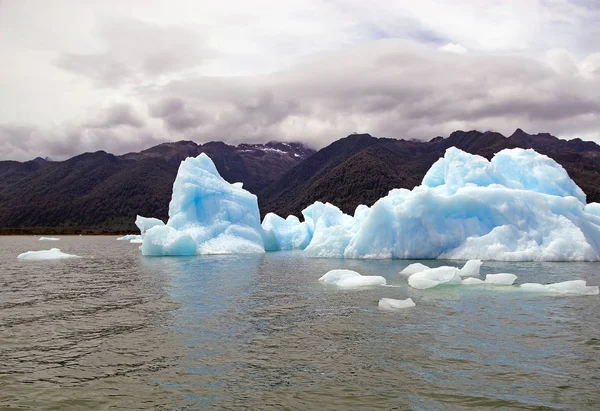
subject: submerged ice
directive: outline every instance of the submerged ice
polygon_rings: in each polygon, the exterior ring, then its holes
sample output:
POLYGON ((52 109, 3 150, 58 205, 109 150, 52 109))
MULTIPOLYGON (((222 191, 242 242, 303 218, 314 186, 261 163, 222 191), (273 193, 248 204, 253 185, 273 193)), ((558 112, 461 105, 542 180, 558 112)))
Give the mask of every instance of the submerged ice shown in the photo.
POLYGON ((33 261, 46 260, 55 260, 71 258, 80 258, 79 256, 65 253, 57 248, 53 248, 49 250, 30 251, 19 254, 17 258, 21 260, 33 261))
POLYGON ((553 160, 532 150, 508 149, 498 153, 490 160, 451 147, 427 172, 421 185, 412 190, 394 189, 370 207, 360 205, 353 215, 346 214, 332 204, 316 202, 302 211, 303 221, 293 216, 284 219, 274 214, 267 214, 261 226, 256 196, 243 189, 241 184, 230 184, 221 178, 211 160, 205 154, 182 161, 174 186, 167 224, 157 219, 154 227, 138 224, 144 237, 142 252, 146 255, 186 255, 220 253, 261 253, 265 251, 300 249, 308 256, 341 258, 476 259, 519 261, 600 261, 600 204, 585 204, 585 194, 569 177, 565 170, 553 160))

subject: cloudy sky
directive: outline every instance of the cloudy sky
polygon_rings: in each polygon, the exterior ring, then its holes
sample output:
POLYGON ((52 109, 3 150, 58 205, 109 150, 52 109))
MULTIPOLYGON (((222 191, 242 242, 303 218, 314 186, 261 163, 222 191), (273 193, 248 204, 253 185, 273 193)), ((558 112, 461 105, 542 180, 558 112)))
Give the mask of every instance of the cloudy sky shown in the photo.
POLYGON ((103 150, 118 154, 142 149, 161 142, 186 139, 201 142, 220 140, 228 142, 303 141, 317 149, 352 132, 368 132, 375 136, 428 139, 460 129, 495 130, 509 136, 518 126, 531 133, 548 132, 561 137, 600 141, 600 1, 594 0, 298 0, 225 0, 213 1, 181 0, 0 0, 0 159, 26 160, 39 156, 63 159, 87 151, 103 150))

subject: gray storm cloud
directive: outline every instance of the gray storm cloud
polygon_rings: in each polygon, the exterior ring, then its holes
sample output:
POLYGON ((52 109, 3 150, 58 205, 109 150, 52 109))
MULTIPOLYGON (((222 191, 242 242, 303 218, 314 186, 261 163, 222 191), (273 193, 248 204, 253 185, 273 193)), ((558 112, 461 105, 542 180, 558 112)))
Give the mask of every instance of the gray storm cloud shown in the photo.
MULTIPOLYGON (((332 53, 286 71, 266 76, 238 78, 216 78, 200 77, 172 82, 144 97, 159 104, 176 101, 178 109, 193 107, 202 114, 202 121, 198 120, 195 128, 186 130, 186 135, 202 140, 223 136, 233 142, 245 140, 263 141, 271 139, 302 140, 319 147, 354 131, 363 131, 382 136, 428 139, 440 135, 446 135, 459 128, 492 129, 507 133, 519 127, 531 130, 547 131, 573 137, 593 131, 600 112, 595 90, 600 89, 600 77, 596 74, 585 76, 578 71, 566 74, 556 71, 539 61, 523 57, 448 53, 431 46, 396 40, 381 40, 344 52, 332 53)), ((169 123, 169 116, 156 115, 169 123)))

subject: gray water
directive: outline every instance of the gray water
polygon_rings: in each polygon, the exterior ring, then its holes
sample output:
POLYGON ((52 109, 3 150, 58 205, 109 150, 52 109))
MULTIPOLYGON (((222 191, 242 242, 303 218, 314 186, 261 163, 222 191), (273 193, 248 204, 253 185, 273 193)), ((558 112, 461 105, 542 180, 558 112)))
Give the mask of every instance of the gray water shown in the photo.
MULTIPOLYGON (((405 279, 397 274, 410 261, 365 261, 304 258, 301 253, 275 253, 247 256, 216 256, 185 258, 142 258, 137 245, 118 241, 113 237, 63 237, 57 242, 39 242, 37 237, 0 237, 0 408, 52 410, 106 409, 357 410, 549 409, 600 410, 600 298, 596 296, 551 296, 522 293, 512 288, 498 290, 458 286, 419 291, 409 288, 405 279), (344 291, 324 287, 316 280, 333 268, 350 268, 367 275, 383 275, 391 286, 357 291, 344 291), (23 251, 54 248, 85 257, 73 260, 28 262, 15 259, 23 251), (383 297, 414 300, 417 307, 394 313, 377 311, 377 301, 383 297)), ((518 282, 552 282, 574 279, 588 279, 588 285, 600 285, 600 263, 497 263, 485 262, 481 273, 512 272, 519 276, 518 282)), ((430 261, 428 265, 461 264, 457 262, 430 261)))

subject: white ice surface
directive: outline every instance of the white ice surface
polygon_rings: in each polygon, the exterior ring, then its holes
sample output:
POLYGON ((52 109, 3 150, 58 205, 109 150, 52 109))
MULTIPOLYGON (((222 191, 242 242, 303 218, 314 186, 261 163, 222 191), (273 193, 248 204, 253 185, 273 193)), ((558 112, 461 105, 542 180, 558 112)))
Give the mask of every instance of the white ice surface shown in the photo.
POLYGON ((61 240, 59 238, 49 237, 41 237, 40 236, 39 241, 57 241, 61 240))
POLYGON ((145 230, 142 248, 142 254, 155 256, 168 255, 224 254, 249 253, 264 253, 264 231, 261 226, 256 196, 243 189, 239 184, 230 184, 220 176, 213 162, 206 154, 202 153, 197 158, 188 158, 181 163, 173 187, 172 199, 169 205, 169 219, 166 225, 157 225, 145 230))
POLYGON ((396 311, 401 310, 406 308, 415 307, 416 305, 410 297, 404 300, 393 299, 389 298, 381 298, 378 303, 378 309, 386 311, 396 311))
POLYGON ((401 189, 393 190, 369 208, 364 206, 360 209, 360 218, 342 213, 338 208, 330 204, 315 203, 302 212, 313 236, 305 250, 307 255, 321 257, 374 258, 418 258, 478 259, 518 261, 600 261, 600 210, 597 204, 585 204, 585 196, 562 167, 551 159, 532 150, 512 149, 500 151, 491 161, 450 147, 444 156, 433 165, 424 178, 422 185, 410 190, 401 189))
POLYGON ((521 284, 520 289, 524 291, 554 294, 579 295, 595 295, 599 294, 599 290, 598 286, 587 286, 586 280, 573 280, 550 284, 529 283, 521 284))
POLYGON ((117 238, 117 240, 122 241, 129 241, 139 239, 141 240, 143 236, 139 235, 133 234, 130 234, 117 238))
POLYGON ((82 257, 61 252, 61 250, 57 248, 53 248, 49 250, 33 251, 29 251, 18 255, 17 258, 21 260, 33 261, 44 260, 54 260, 72 258, 80 258, 82 257))
POLYGON ((495 274, 487 274, 485 280, 485 284, 502 285, 506 285, 504 286, 512 285, 517 278, 517 276, 513 274, 509 273, 499 273, 495 274))
POLYGON ((336 269, 328 272, 319 279, 320 282, 324 284, 336 286, 340 288, 358 288, 372 286, 386 285, 386 278, 379 276, 364 276, 355 271, 343 269, 336 269))
POLYGON ((418 289, 426 289, 435 287, 443 284, 452 285, 461 284, 462 282, 459 274, 460 270, 454 267, 443 266, 415 273, 408 278, 408 284, 412 287, 418 289))
POLYGON ((164 226, 165 224, 162 220, 155 218, 144 217, 137 215, 136 218, 135 223, 138 228, 139 229, 142 236, 144 235, 146 231, 153 227, 158 226, 164 226))
POLYGON ((472 277, 479 276, 480 270, 481 264, 482 266, 482 261, 477 259, 473 260, 471 260, 467 261, 463 267, 459 270, 459 275, 462 277, 472 277))
POLYGON ((481 285, 485 284, 485 281, 478 278, 472 277, 468 277, 462 280, 462 285, 481 285))
MULTIPOLYGON (((283 219, 274 215, 267 215, 261 227, 256 197, 236 184, 230 184, 221 178, 211 160, 205 154, 182 161, 174 186, 167 224, 146 229, 145 219, 140 231, 146 230, 142 251, 146 255, 186 255, 210 253, 255 253, 267 250, 303 249, 306 256, 318 257, 387 259, 392 258, 427 259, 438 258, 474 260, 480 259, 514 261, 600 261, 600 205, 585 203, 585 195, 569 177, 565 170, 553 160, 532 150, 508 149, 497 153, 491 161, 452 147, 427 172, 421 185, 412 190, 394 189, 370 207, 360 205, 351 216, 331 204, 316 202, 303 210, 303 222, 293 217, 283 219)), ((477 276, 478 268, 474 261, 457 275, 477 276)))
POLYGON ((413 263, 408 266, 402 270, 399 274, 407 276, 409 276, 418 272, 424 271, 430 269, 428 266, 420 263, 413 263))

